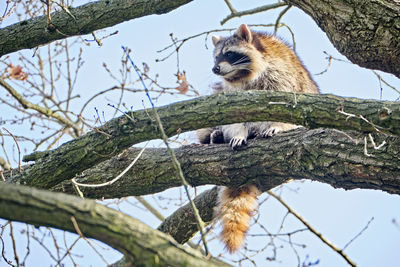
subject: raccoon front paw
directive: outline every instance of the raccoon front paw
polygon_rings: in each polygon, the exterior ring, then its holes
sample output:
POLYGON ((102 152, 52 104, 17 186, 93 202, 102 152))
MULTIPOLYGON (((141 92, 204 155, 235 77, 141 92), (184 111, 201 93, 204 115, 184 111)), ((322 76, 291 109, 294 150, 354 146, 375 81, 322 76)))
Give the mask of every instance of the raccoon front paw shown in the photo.
POLYGON ((223 132, 220 130, 214 130, 210 135, 210 143, 213 144, 220 144, 224 143, 223 132))
POLYGON ((271 136, 278 134, 280 132, 285 131, 282 128, 278 127, 272 127, 264 131, 261 135, 263 138, 273 137, 271 136))
POLYGON ((230 140, 229 144, 233 150, 234 149, 235 149, 243 145, 246 145, 247 143, 247 142, 246 138, 242 137, 234 137, 230 140))

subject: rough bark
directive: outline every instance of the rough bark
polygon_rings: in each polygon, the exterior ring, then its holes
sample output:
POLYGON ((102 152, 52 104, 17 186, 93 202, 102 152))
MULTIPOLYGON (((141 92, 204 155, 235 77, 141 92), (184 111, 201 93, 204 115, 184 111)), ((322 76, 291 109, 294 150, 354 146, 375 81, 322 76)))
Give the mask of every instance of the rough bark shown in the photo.
MULTIPOLYGON (((183 244, 190 240, 198 231, 197 222, 191 207, 190 204, 186 204, 185 206, 181 207, 168 217, 161 223, 157 229, 172 236, 178 243, 183 244), (181 218, 185 218, 184 220, 181 218)), ((214 208, 216 204, 218 193, 218 187, 212 187, 214 188, 205 191, 195 198, 194 202, 199 211, 201 217, 206 227, 213 221, 214 208)), ((126 267, 130 266, 128 258, 124 256, 123 258, 116 262, 110 265, 110 267, 126 267)))
POLYGON ((334 46, 351 61, 363 67, 380 70, 391 73, 400 78, 400 2, 391 0, 375 0, 371 1, 357 0, 338 1, 314 0, 287 0, 285 1, 296 6, 310 15, 319 26, 327 35, 334 46))
MULTIPOLYGON (((238 151, 232 151, 227 144, 219 145, 194 145, 179 147, 175 152, 184 172, 185 177, 190 184, 194 186, 210 184, 225 185, 237 187, 251 181, 259 184, 262 191, 266 191, 285 182, 289 179, 307 179, 326 183, 338 188, 351 189, 359 188, 383 190, 389 193, 400 194, 400 138, 375 134, 374 138, 377 145, 386 142, 380 149, 375 150, 368 138, 367 151, 371 156, 364 155, 364 135, 330 129, 319 129, 311 130, 300 129, 277 135, 267 139, 254 140, 238 151)), ((167 151, 162 148, 147 149, 129 172, 123 177, 111 186, 96 188, 81 187, 85 197, 96 198, 118 198, 126 196, 141 195, 159 192, 169 188, 182 185, 177 175, 167 151)), ((118 156, 82 173, 77 180, 84 183, 102 183, 110 180, 117 175, 131 163, 138 153, 138 149, 132 148, 118 156)), ((74 190, 69 182, 58 186, 54 189, 74 194, 74 190)))
POLYGON ((74 232, 81 231, 85 237, 91 237, 104 242, 125 254, 135 266, 230 266, 220 261, 208 260, 198 251, 181 246, 169 236, 153 229, 141 222, 120 212, 106 207, 91 200, 87 200, 65 194, 39 190, 22 186, 1 183, 0 190, 0 217, 11 220, 24 222, 36 225, 43 225, 74 232), (74 226, 73 220, 78 224, 74 226))
MULTIPOLYGON (((173 214, 168 217, 161 223, 157 229, 172 236, 178 243, 183 244, 190 240, 198 231, 196 220, 190 204, 186 204, 186 205, 176 210, 173 214), (186 218, 183 221, 182 218, 186 218)), ((203 221, 206 225, 210 223, 213 219, 214 209, 217 199, 218 192, 218 188, 216 187, 211 189, 204 192, 195 198, 194 202, 199 211, 199 213, 203 221)))
POLYGON ((153 14, 163 14, 168 12, 193 0, 103 0, 101 1, 93 2, 74 8, 68 8, 72 16, 66 12, 62 10, 56 12, 51 15, 52 19, 49 25, 47 21, 47 16, 43 16, 37 17, 11 25, 0 30, 0 56, 23 49, 30 48, 46 44, 52 41, 66 38, 71 36, 88 34, 94 31, 115 25, 125 21, 153 14))
MULTIPOLYGON (((277 121, 288 122, 303 125, 309 128, 326 127, 357 130, 363 132, 376 131, 376 126, 382 132, 396 135, 400 135, 400 103, 392 102, 365 100, 361 100, 353 98, 345 98, 329 95, 314 95, 261 91, 248 91, 244 92, 233 92, 209 96, 181 102, 158 108, 158 112, 163 123, 167 135, 171 136, 180 131, 186 131, 206 127, 245 121, 277 121), (342 110, 355 116, 342 115, 338 110, 342 110), (366 119, 361 119, 360 115, 366 119)), ((21 173, 12 177, 11 182, 45 188, 49 188, 93 166, 118 154, 133 144, 159 137, 159 131, 153 119, 151 110, 141 110, 112 120, 96 130, 69 142, 52 151, 37 153, 24 158, 28 160, 36 160, 35 164, 21 173)))

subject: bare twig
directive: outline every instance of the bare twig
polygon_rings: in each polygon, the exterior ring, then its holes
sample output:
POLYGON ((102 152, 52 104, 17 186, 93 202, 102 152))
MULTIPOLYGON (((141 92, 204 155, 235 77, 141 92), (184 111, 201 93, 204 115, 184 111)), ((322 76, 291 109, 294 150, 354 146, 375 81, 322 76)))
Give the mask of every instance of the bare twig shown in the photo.
POLYGON ((3 14, 0 18, 0 23, 6 18, 10 16, 15 8, 16 8, 18 2, 16 1, 14 1, 13 6, 11 6, 8 10, 9 4, 12 1, 8 0, 7 0, 6 5, 6 7, 3 14))
POLYGON ((235 10, 229 0, 224 0, 229 9, 230 9, 231 13, 236 13, 237 12, 236 9, 235 10))
POLYGON ((362 115, 361 114, 357 116, 357 115, 345 112, 343 109, 344 108, 339 108, 338 107, 337 112, 346 116, 347 116, 346 121, 350 119, 351 118, 358 118, 362 120, 373 127, 377 132, 381 132, 381 130, 385 130, 385 128, 379 126, 371 122, 362 115))
POLYGON ((281 24, 280 22, 282 18, 292 6, 293 5, 289 4, 288 5, 285 9, 281 11, 277 19, 276 20, 274 30, 274 35, 276 35, 279 28, 280 26, 281 28, 281 24))
POLYGON ((148 210, 156 217, 161 221, 164 221, 165 219, 165 217, 156 209, 142 197, 140 196, 136 196, 135 198, 148 210))
POLYGON ((3 128, 13 139, 16 144, 18 152, 18 170, 20 173, 22 169, 21 164, 21 153, 19 145, 17 140, 15 136, 8 130, 4 127, 3 128))
POLYGON ((84 238, 84 237, 75 218, 74 216, 71 216, 71 222, 72 222, 76 232, 80 237, 84 238))
POLYGON ((271 191, 268 191, 268 195, 269 194, 273 197, 279 202, 293 215, 300 221, 316 236, 324 243, 341 256, 348 264, 352 266, 356 266, 356 264, 344 253, 343 249, 338 248, 338 247, 328 240, 320 233, 314 228, 298 214, 287 204, 277 195, 271 191))
MULTIPOLYGON (((331 65, 333 60, 346 63, 349 64, 355 64, 349 61, 334 57, 326 52, 327 51, 322 52, 327 56, 326 59, 328 60, 328 64, 326 68, 325 69, 319 73, 313 75, 319 75, 323 74, 327 72, 331 65)), ((387 82, 387 81, 383 79, 383 77, 374 70, 371 70, 371 71, 378 79, 381 84, 381 82, 383 83, 388 87, 400 94, 400 90, 395 87, 387 82)), ((381 89, 382 91, 382 88, 381 89)))
POLYGON ((63 4, 58 2, 54 0, 49 0, 52 2, 56 4, 64 10, 70 17, 76 21, 75 15, 74 17, 73 14, 69 11, 68 7, 63 4))
MULTIPOLYGON (((224 29, 217 29, 206 31, 187 37, 180 39, 174 39, 173 43, 157 51, 159 53, 163 52, 173 47, 176 48, 163 58, 159 59, 155 61, 158 62, 163 61, 167 59, 175 53, 178 53, 183 44, 192 39, 205 35, 207 41, 207 37, 212 33, 223 32, 230 32, 235 30, 237 28, 228 28, 224 29)), ((276 25, 274 24, 248 24, 249 27, 273 27, 276 25)), ((291 32, 293 39, 293 44, 294 42, 294 34, 286 24, 281 23, 281 26, 287 27, 290 32, 291 32)))
POLYGON ((378 74, 375 70, 371 70, 377 77, 378 78, 380 82, 382 82, 387 86, 395 91, 400 94, 400 90, 391 85, 386 81, 382 78, 382 76, 378 74))
POLYGON ((27 240, 26 249, 26 253, 24 257, 22 263, 21 261, 21 266, 26 266, 26 264, 25 263, 30 253, 30 238, 29 225, 27 224, 25 224, 26 228, 26 236, 27 240))
POLYGON ((77 124, 58 114, 58 113, 51 110, 32 103, 28 101, 13 88, 0 77, 0 84, 26 109, 31 109, 35 110, 44 115, 48 117, 51 117, 57 120, 64 125, 73 128, 77 135, 78 137, 80 129, 77 124))
POLYGON ((52 238, 54 244, 55 250, 56 248, 57 258, 59 261, 60 257, 60 248, 57 242, 57 240, 51 228, 49 227, 47 227, 48 232, 49 230, 50 235, 52 238))
POLYGON ((230 14, 220 22, 221 25, 225 24, 227 21, 233 18, 237 17, 241 17, 247 15, 251 15, 257 13, 263 12, 268 10, 275 9, 280 7, 287 6, 288 4, 284 2, 275 2, 277 3, 269 4, 252 9, 247 10, 238 12, 238 11, 235 10, 230 8, 231 12, 231 14, 230 14))
POLYGON ((342 250, 344 251, 351 243, 355 240, 368 228, 370 224, 374 219, 374 217, 370 217, 372 218, 368 221, 366 226, 355 236, 344 246, 342 250))
MULTIPOLYGON (((162 139, 164 142, 171 156, 173 164, 178 173, 183 185, 188 199, 194 212, 197 223, 201 237, 204 246, 205 254, 209 256, 209 252, 205 238, 204 229, 205 225, 199 214, 199 212, 193 201, 191 197, 188 189, 189 185, 184 177, 182 169, 179 162, 176 157, 174 151, 170 148, 167 135, 166 134, 160 118, 154 105, 150 97, 149 92, 136 66, 128 53, 127 52, 127 56, 139 77, 146 92, 146 94, 152 106, 153 111, 160 131, 162 139)), ((124 47, 121 48, 126 52, 129 51, 124 47)))
POLYGON ((98 45, 98 46, 102 46, 102 44, 101 40, 97 38, 94 32, 92 32, 92 35, 94 39, 98 45))
POLYGON ((94 188, 99 187, 107 186, 112 184, 119 180, 123 175, 131 169, 143 153, 147 146, 148 142, 146 144, 133 161, 118 175, 113 179, 110 181, 104 183, 98 184, 85 184, 76 182, 75 178, 71 179, 72 183, 77 186, 94 188))
POLYGON ((11 266, 15 267, 15 265, 13 265, 11 261, 6 258, 5 253, 5 246, 4 241, 2 237, 2 235, 0 235, 0 240, 2 244, 2 256, 5 262, 11 266))
POLYGON ((74 216, 71 216, 71 220, 75 229, 79 236, 85 240, 88 244, 95 252, 107 265, 108 266, 109 264, 102 254, 98 251, 97 250, 93 245, 94 244, 91 244, 90 240, 87 239, 82 233, 76 220, 74 216))
POLYGON ((378 150, 383 147, 386 143, 385 139, 381 144, 377 146, 371 134, 368 134, 370 142, 371 142, 375 150, 378 150))
POLYGON ((64 233, 64 243, 66 250, 66 251, 63 256, 62 256, 58 262, 58 264, 62 265, 61 264, 62 260, 67 256, 70 256, 72 262, 73 260, 71 255, 71 251, 72 249, 77 243, 81 238, 81 236, 79 236, 69 247, 66 243, 65 232, 64 233))
POLYGON ((18 266, 20 265, 19 261, 19 257, 18 256, 16 243, 13 230, 13 225, 11 221, 9 222, 10 230, 10 237, 12 241, 12 245, 14 253, 14 257, 16 262, 17 267, 18 266))

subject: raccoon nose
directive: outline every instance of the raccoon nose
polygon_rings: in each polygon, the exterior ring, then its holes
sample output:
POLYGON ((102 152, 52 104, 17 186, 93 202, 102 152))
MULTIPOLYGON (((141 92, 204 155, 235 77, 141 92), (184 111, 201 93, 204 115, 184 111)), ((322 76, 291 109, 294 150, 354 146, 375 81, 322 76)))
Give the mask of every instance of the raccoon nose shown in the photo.
POLYGON ((214 74, 220 74, 220 67, 221 66, 217 65, 213 67, 212 70, 214 74))

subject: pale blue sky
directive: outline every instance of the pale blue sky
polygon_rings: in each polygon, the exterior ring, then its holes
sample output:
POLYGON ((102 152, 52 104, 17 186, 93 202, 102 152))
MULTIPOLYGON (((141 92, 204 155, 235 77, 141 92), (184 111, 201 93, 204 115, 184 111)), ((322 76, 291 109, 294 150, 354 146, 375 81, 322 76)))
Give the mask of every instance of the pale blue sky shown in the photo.
MULTIPOLYGON (((299 188, 297 192, 284 188, 282 197, 304 218, 328 239, 341 248, 362 229, 373 216, 374 218, 368 229, 344 251, 360 266, 397 266, 400 261, 400 230, 392 223, 392 219, 400 220, 400 196, 369 190, 357 190, 347 191, 316 182, 290 183, 288 188, 299 188)), ((93 44, 89 47, 84 47, 85 64, 78 80, 78 89, 82 99, 77 101, 77 106, 94 93, 115 85, 101 66, 106 61, 109 68, 118 71, 122 51, 120 47, 124 45, 132 49, 132 55, 137 65, 147 61, 152 73, 160 73, 160 80, 167 85, 176 86, 175 81, 176 64, 174 56, 162 63, 155 63, 154 59, 166 56, 155 52, 170 44, 169 33, 173 32, 176 37, 181 38, 212 29, 236 27, 242 23, 253 24, 263 24, 274 23, 278 12, 263 13, 232 20, 222 27, 218 24, 229 12, 223 1, 202 0, 190 3, 166 15, 154 15, 126 22, 98 33, 99 36, 119 30, 118 34, 105 40, 103 47, 97 47, 93 44)), ((293 7, 284 17, 282 21, 291 27, 295 34, 297 53, 313 75, 323 71, 328 64, 323 51, 345 60, 330 43, 326 36, 309 16, 293 7)), ((378 80, 372 72, 352 64, 334 61, 329 71, 322 75, 314 77, 323 93, 361 98, 380 99, 381 93, 378 80)), ((210 94, 209 85, 218 80, 211 72, 213 62, 210 38, 207 43, 209 50, 205 49, 204 36, 185 43, 181 51, 180 58, 180 68, 186 71, 189 83, 202 94, 210 94)), ((309 255, 311 261, 320 260, 319 266, 346 266, 345 261, 319 240, 309 233, 304 232, 293 236, 294 241, 308 245, 305 249, 299 248, 298 252, 302 262, 309 255)), ((260 221, 272 232, 276 231, 286 210, 271 198, 260 208, 260 221)), ((278 250, 278 262, 266 262, 264 253, 254 258, 259 266, 293 266, 297 264, 296 256, 287 244, 283 243, 286 248, 278 250)), ((105 113, 108 120, 114 113, 106 104, 118 100, 111 94, 101 98, 87 109, 87 114, 94 115, 94 106, 105 113)), ((132 215, 154 227, 160 224, 153 216, 127 204, 122 204, 125 212, 132 215)), ((35 249, 28 266, 49 266, 51 262, 42 249, 35 249)), ((142 99, 146 100, 144 94, 127 94, 123 101, 137 109, 142 109, 142 99)), ((260 1, 233 1, 234 6, 239 10, 260 5, 260 1)), ((390 88, 383 87, 382 99, 394 101, 400 96, 390 88)), ((155 104, 163 105, 188 98, 182 96, 164 96, 155 104)), ((81 264, 85 266, 101 266, 105 264, 94 254, 81 264)), ((297 220, 290 216, 283 232, 303 227, 297 220)), ((211 245, 213 256, 224 252, 219 242, 212 242, 211 245)), ((400 81, 391 75, 384 74, 385 79, 400 89, 400 81)), ((282 28, 277 33, 290 43, 291 38, 286 29, 282 28)), ((176 207, 172 205, 162 212, 165 216, 169 215, 176 207)), ((164 196, 176 196, 180 190, 171 189, 164 196)), ((258 238, 252 246, 262 246, 266 240, 258 238)), ((21 53, 32 56, 32 51, 26 50, 21 53)), ((253 266, 248 261, 242 266, 253 266)), ((257 233, 258 229, 253 229, 250 233, 257 233)), ((81 252, 89 248, 82 246, 81 252)), ((5 266, 3 262, 0 258, 0 266, 5 266)), ((152 197, 148 196, 148 200, 153 202, 152 197)), ((119 258, 115 253, 113 260, 119 258)), ((22 236, 20 242, 25 245, 22 236)), ((265 4, 271 1, 261 1, 265 4)))

